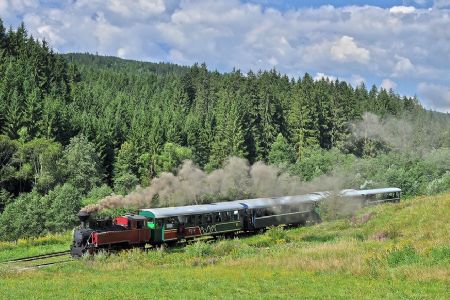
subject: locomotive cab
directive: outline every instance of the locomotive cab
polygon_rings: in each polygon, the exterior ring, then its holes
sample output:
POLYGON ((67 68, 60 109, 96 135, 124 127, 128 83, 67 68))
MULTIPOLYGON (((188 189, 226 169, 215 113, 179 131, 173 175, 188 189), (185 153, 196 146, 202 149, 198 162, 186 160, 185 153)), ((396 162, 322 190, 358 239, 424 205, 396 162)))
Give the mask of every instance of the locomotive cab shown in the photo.
POLYGON ((114 223, 117 225, 121 226, 125 229, 141 229, 146 228, 147 219, 143 217, 136 215, 126 215, 128 216, 123 216, 115 218, 114 223))
POLYGON ((89 213, 81 212, 78 215, 82 225, 74 231, 74 236, 70 254, 74 257, 80 257, 88 251, 93 252, 103 249, 127 249, 133 247, 139 247, 143 248, 150 239, 150 231, 147 227, 147 218, 137 215, 126 215, 113 219, 109 218, 103 219, 90 219, 89 213))

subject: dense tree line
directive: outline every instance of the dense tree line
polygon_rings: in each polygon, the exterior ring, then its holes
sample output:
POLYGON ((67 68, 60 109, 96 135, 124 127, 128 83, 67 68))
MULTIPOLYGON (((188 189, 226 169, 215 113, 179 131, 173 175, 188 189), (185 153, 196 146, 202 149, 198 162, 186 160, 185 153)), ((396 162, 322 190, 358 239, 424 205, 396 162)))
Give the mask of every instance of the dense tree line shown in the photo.
MULTIPOLYGON (((45 41, 39 41, 28 35, 23 24, 16 30, 6 30, 0 20, 0 213, 0 238, 13 238, 69 228, 74 224, 73 214, 84 204, 91 203, 112 192, 127 193, 137 185, 148 185, 151 178, 165 171, 174 171, 183 160, 190 159, 207 171, 220 167, 228 156, 245 157, 251 163, 259 160, 278 165, 282 169, 310 180, 358 157, 381 157, 395 150, 387 144, 369 139, 351 140, 351 122, 359 120, 364 112, 369 111, 381 116, 406 117, 423 122, 434 122, 440 129, 450 124, 448 115, 425 111, 416 98, 405 97, 375 86, 368 89, 363 84, 354 87, 344 81, 324 79, 314 80, 308 73, 300 78, 289 78, 274 70, 242 73, 238 70, 223 74, 208 70, 205 64, 186 67, 163 63, 146 63, 88 54, 55 54, 45 41)), ((448 128, 432 141, 434 148, 448 147, 450 143, 448 128)), ((448 170, 444 168, 429 178, 438 180, 448 170)), ((418 139, 429 134, 424 128, 422 132, 416 132, 418 139)), ((435 184, 446 185, 447 176, 435 184)), ((429 187, 424 187, 413 191, 419 193, 429 187)))

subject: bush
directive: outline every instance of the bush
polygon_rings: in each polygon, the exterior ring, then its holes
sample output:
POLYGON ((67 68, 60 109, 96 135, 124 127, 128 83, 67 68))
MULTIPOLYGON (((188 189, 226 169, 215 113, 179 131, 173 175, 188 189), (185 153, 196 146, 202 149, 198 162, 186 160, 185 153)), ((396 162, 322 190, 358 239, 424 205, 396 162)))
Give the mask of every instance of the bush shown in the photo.
POLYGON ((303 180, 308 181, 312 180, 312 179, 321 175, 326 174, 339 167, 348 166, 354 159, 354 155, 347 155, 334 148, 328 151, 324 149, 317 147, 313 147, 309 148, 304 148, 302 151, 301 156, 294 165, 290 168, 290 172, 294 175, 300 176, 303 180))
POLYGON ((2 213, 7 204, 9 204, 12 200, 12 195, 8 191, 4 189, 0 189, 0 214, 2 213))
POLYGON ((25 237, 38 236, 45 232, 45 226, 44 228, 45 219, 49 206, 48 202, 41 201, 42 197, 36 192, 34 191, 30 193, 22 194, 13 202, 6 206, 5 210, 0 216, 0 239, 5 240, 16 240, 21 237, 25 237))
POLYGON ((282 225, 280 225, 278 226, 269 228, 265 234, 270 240, 273 243, 285 243, 290 241, 290 239, 287 233, 282 225))
POLYGON ((212 245, 206 242, 200 241, 199 241, 187 246, 186 245, 185 252, 186 254, 191 257, 204 257, 209 256, 213 254, 213 249, 212 245))
POLYGON ((450 191, 450 172, 446 172, 442 177, 435 179, 429 183, 425 192, 429 195, 447 192, 450 191))
POLYGON ((70 184, 68 183, 61 186, 58 186, 47 194, 42 200, 44 203, 48 203, 50 207, 46 214, 46 218, 45 225, 47 230, 53 232, 60 232, 74 227, 78 222, 77 213, 81 207, 81 191, 70 184))
POLYGON ((450 264, 450 245, 447 245, 439 247, 435 248, 434 247, 430 253, 431 262, 435 264, 450 264))
POLYGON ((338 234, 334 233, 319 233, 317 234, 310 234, 303 237, 302 238, 303 241, 310 242, 317 242, 321 243, 333 241, 337 240, 339 238, 338 234))
POLYGON ((65 184, 61 186, 58 186, 43 197, 35 191, 21 195, 13 202, 6 206, 5 210, 0 216, 0 239, 9 240, 15 240, 22 237, 27 237, 38 236, 48 232, 60 232, 72 228, 78 221, 76 214, 81 207, 81 192, 70 184, 65 184))
POLYGON ((388 264, 392 267, 402 265, 407 265, 419 262, 420 258, 420 257, 414 247, 413 247, 409 245, 400 249, 396 249, 392 251, 388 254, 387 259, 388 264))

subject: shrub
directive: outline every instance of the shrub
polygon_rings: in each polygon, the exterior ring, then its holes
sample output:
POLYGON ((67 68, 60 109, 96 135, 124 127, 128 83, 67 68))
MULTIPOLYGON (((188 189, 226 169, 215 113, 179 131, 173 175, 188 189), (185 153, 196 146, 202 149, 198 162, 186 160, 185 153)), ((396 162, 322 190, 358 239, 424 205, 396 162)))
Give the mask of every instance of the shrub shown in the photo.
POLYGON ((204 257, 209 256, 213 254, 213 249, 212 245, 206 242, 200 241, 199 241, 187 246, 186 245, 185 252, 186 254, 191 257, 204 257))
POLYGON ((267 236, 272 243, 283 243, 291 241, 287 233, 282 225, 280 225, 278 226, 269 228, 266 233, 265 235, 267 236))
POLYGON ((450 246, 448 245, 444 245, 446 246, 436 247, 438 248, 433 248, 429 255, 430 258, 432 263, 440 264, 443 263, 450 264, 450 246))
POLYGON ((399 249, 395 249, 388 254, 387 259, 388 264, 392 267, 402 265, 407 265, 419 262, 420 258, 420 257, 415 249, 415 248, 410 245, 408 245, 404 247, 399 249))
POLYGON ((335 241, 338 237, 339 236, 335 233, 324 233, 320 234, 312 234, 302 237, 302 240, 308 242, 320 242, 320 243, 324 242, 335 241))
POLYGON ((446 172, 442 177, 435 179, 428 184, 426 191, 428 195, 429 195, 446 192, 446 191, 450 191, 450 172, 446 172))
POLYGON ((43 218, 50 207, 46 201, 41 201, 42 197, 37 192, 33 191, 33 192, 20 195, 15 201, 6 206, 5 210, 0 216, 0 239, 5 240, 16 240, 21 237, 37 236, 42 234, 45 230, 43 218))
POLYGON ((79 222, 76 214, 81 207, 81 192, 71 184, 67 183, 61 186, 58 186, 47 194, 42 200, 44 203, 48 203, 50 207, 46 214, 45 226, 48 231, 55 232, 61 231, 72 228, 79 222))

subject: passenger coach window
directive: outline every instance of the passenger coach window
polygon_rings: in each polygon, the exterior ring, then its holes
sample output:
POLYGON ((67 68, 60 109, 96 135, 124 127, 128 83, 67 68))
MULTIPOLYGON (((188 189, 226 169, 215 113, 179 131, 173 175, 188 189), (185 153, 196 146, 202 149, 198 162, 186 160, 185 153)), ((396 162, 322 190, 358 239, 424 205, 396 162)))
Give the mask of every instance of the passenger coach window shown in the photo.
POLYGON ((206 214, 206 223, 211 224, 212 222, 212 217, 209 213, 207 216, 206 214))
POLYGON ((222 212, 221 214, 223 222, 224 221, 230 221, 231 219, 231 212, 222 212))
POLYGON ((236 221, 239 220, 239 212, 238 211, 234 211, 233 215, 233 219, 236 221))
POLYGON ((221 222, 222 221, 221 217, 219 213, 217 213, 215 217, 215 222, 221 222))

